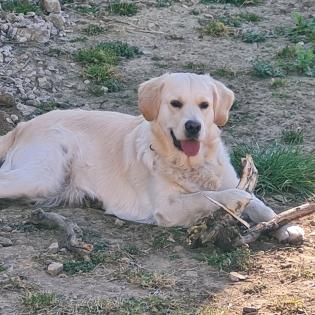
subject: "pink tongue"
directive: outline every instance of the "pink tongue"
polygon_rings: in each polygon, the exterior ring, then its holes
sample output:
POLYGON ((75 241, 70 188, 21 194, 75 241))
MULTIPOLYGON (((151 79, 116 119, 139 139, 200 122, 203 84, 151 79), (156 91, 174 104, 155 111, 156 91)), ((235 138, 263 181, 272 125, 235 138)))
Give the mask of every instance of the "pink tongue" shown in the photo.
POLYGON ((181 146, 181 147, 184 153, 188 156, 194 156, 198 154, 200 147, 200 142, 193 140, 182 140, 181 142, 180 140, 181 146))

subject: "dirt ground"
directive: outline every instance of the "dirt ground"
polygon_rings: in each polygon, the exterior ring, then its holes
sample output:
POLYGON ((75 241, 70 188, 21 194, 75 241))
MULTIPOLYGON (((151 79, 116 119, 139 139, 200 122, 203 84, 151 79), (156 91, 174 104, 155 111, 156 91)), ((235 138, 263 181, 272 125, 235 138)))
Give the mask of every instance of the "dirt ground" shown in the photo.
MULTIPOLYGON (((209 249, 190 249, 185 242, 185 231, 181 229, 168 229, 117 221, 114 217, 105 216, 101 210, 90 208, 58 208, 53 210, 72 219, 84 230, 85 238, 94 244, 102 244, 108 254, 107 260, 91 271, 84 273, 65 272, 56 277, 46 274, 47 265, 52 261, 63 262, 78 259, 69 252, 48 253, 48 247, 58 239, 58 232, 35 227, 25 223, 32 207, 14 203, 0 203, 0 236, 10 239, 14 245, 0 248, 0 264, 6 268, 0 274, 0 314, 113 314, 96 305, 102 299, 130 301, 142 301, 147 304, 125 310, 121 308, 116 314, 242 314, 244 307, 255 307, 258 314, 315 314, 315 217, 304 218, 300 223, 305 228, 306 239, 304 244, 296 247, 276 244, 274 240, 267 238, 253 246, 251 253, 253 263, 241 273, 247 276, 246 281, 234 282, 230 280, 228 272, 208 264, 205 257, 211 254, 209 249), (37 311, 26 306, 22 299, 29 293, 37 291, 54 293, 64 302, 51 308, 37 311), (163 300, 163 304, 151 304, 153 297, 163 300), (90 308, 85 306, 90 300, 94 303, 90 308)), ((264 43, 247 44, 234 37, 200 37, 199 29, 201 22, 226 13, 231 14, 247 11, 257 14, 264 18, 254 26, 266 31, 292 24, 291 12, 298 11, 307 17, 315 13, 314 1, 267 1, 259 6, 239 7, 218 4, 204 5, 194 1, 177 1, 166 7, 155 7, 155 1, 135 1, 139 7, 138 13, 130 17, 114 16, 100 13, 95 15, 82 14, 73 9, 74 4, 62 6, 72 23, 66 27, 68 39, 73 39, 82 36, 82 29, 91 23, 102 25, 107 31, 103 34, 88 37, 87 41, 64 41, 56 38, 45 44, 24 43, 15 46, 15 64, 26 54, 30 54, 29 64, 35 68, 40 60, 42 67, 54 66, 62 76, 54 82, 56 90, 54 96, 57 102, 68 108, 82 108, 109 110, 138 114, 136 89, 139 83, 164 73, 177 71, 208 72, 225 83, 235 92, 238 105, 232 112, 230 121, 223 131, 223 137, 229 148, 240 142, 267 143, 279 137, 284 129, 290 127, 301 127, 304 132, 304 149, 315 153, 314 78, 291 75, 286 77, 287 85, 276 91, 270 88, 270 79, 257 79, 250 75, 251 60, 257 56, 271 57, 289 42, 282 36, 267 39, 264 43), (81 48, 93 46, 100 42, 119 40, 138 47, 144 53, 133 60, 125 60, 118 66, 125 80, 125 88, 119 92, 106 94, 100 97, 90 95, 82 77, 82 66, 73 60, 71 53, 81 48), (217 70, 222 68, 230 70, 228 76, 217 70), (63 53, 52 54, 57 49, 63 53)), ((284 204, 271 200, 276 210, 288 208, 294 204, 284 204)), ((97 0, 94 5, 103 7, 106 1, 97 0)), ((0 124, 2 134, 10 127, 0 124)), ((9 113, 18 112, 14 109, 0 108, 9 113)))

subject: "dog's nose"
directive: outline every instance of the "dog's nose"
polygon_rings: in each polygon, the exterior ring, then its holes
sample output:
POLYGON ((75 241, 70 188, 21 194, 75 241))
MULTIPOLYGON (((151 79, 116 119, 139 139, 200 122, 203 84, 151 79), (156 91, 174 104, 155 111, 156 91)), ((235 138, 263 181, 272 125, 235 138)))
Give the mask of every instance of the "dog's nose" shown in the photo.
POLYGON ((189 120, 185 123, 185 128, 187 137, 196 137, 199 133, 201 129, 201 123, 197 121, 189 120))

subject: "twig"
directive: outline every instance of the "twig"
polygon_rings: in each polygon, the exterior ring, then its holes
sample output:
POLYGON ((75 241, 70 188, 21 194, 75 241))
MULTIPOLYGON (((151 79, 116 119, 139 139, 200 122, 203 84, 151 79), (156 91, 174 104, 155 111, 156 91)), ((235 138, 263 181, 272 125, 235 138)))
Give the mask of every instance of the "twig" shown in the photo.
POLYGON ((81 255, 85 256, 91 252, 94 247, 90 244, 85 243, 82 239, 83 233, 80 227, 69 219, 63 216, 53 212, 46 212, 41 209, 37 209, 31 213, 29 221, 34 224, 45 225, 51 228, 57 228, 62 232, 59 242, 63 248, 64 247, 81 255))
POLYGON ((315 213, 315 203, 307 203, 302 205, 292 208, 281 213, 276 216, 271 220, 267 222, 263 222, 259 223, 250 229, 243 235, 240 236, 235 242, 235 246, 239 246, 251 243, 258 239, 262 233, 267 232, 275 231, 280 227, 294 220, 296 220, 309 215, 315 213))

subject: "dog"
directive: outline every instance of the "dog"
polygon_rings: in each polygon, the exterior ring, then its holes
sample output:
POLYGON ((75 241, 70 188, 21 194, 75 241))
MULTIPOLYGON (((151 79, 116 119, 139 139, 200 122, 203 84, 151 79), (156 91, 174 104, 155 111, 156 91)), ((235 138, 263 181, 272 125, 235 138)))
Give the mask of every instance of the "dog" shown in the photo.
MULTIPOLYGON (((13 130, 0 138, 0 198, 12 199, 23 198, 48 206, 55 206, 63 203, 80 204, 87 197, 100 201, 106 213, 114 215, 121 219, 164 226, 190 226, 202 218, 210 215, 219 207, 206 198, 209 197, 232 209, 239 203, 248 203, 244 213, 255 223, 271 220, 275 215, 274 211, 257 198, 244 191, 237 189, 238 177, 230 162, 229 156, 220 136, 220 127, 224 126, 228 120, 230 109, 234 101, 234 93, 223 84, 209 76, 186 73, 168 73, 141 84, 138 91, 139 109, 143 115, 135 116, 114 112, 74 110, 56 110, 37 117, 27 122, 22 122, 13 130)), ((279 241, 294 242, 302 240, 304 236, 303 228, 294 225, 281 227, 276 234, 279 241)))

